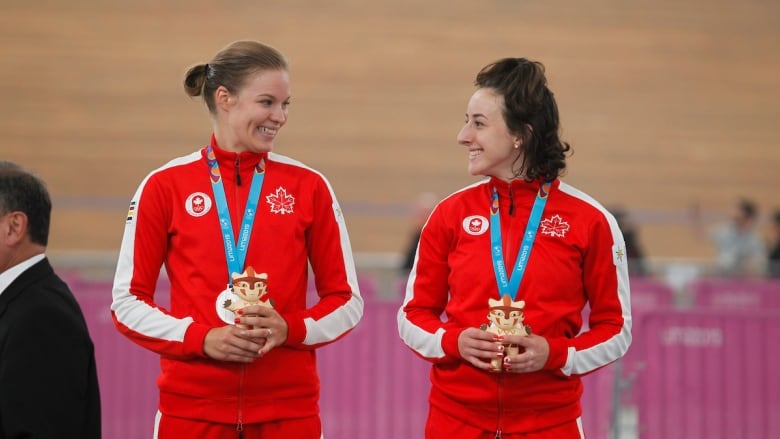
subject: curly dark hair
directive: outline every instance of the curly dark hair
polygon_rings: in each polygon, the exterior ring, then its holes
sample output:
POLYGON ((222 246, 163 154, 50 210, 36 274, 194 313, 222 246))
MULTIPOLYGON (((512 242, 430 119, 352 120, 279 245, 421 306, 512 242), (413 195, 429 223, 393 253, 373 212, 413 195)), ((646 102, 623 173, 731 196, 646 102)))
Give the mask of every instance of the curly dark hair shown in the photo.
POLYGON ((559 138, 559 117, 558 108, 552 92, 548 87, 544 67, 541 63, 523 58, 504 58, 482 68, 477 75, 474 84, 480 88, 488 88, 493 90, 504 99, 503 116, 509 131, 523 137, 523 145, 514 163, 520 162, 519 168, 514 169, 514 177, 523 176, 528 182, 538 179, 553 180, 562 174, 566 166, 565 159, 571 149, 570 145, 559 138))

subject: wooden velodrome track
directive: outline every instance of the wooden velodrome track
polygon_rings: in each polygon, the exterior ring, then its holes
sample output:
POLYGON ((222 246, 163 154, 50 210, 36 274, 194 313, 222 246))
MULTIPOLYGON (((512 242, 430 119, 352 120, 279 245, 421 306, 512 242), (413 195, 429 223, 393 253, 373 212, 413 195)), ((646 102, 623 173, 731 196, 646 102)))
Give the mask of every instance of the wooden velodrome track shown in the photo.
POLYGON ((727 213, 738 195, 748 195, 759 202, 764 214, 780 205, 777 166, 780 162, 780 2, 765 0, 620 1, 585 2, 521 0, 447 1, 361 1, 355 0, 263 2, 253 1, 133 1, 129 2, 2 0, 0 19, 0 128, 3 134, 0 158, 17 161, 45 178, 55 201, 51 251, 92 250, 117 251, 128 201, 143 176, 168 160, 196 149, 209 139, 210 123, 203 105, 186 97, 180 82, 187 66, 208 60, 217 50, 235 39, 259 39, 283 50, 292 64, 293 98, 290 120, 277 141, 276 151, 301 160, 326 174, 334 186, 346 216, 356 252, 400 252, 409 232, 409 204, 421 190, 447 194, 475 180, 466 174, 466 153, 455 141, 477 69, 502 56, 524 56, 543 61, 560 107, 565 138, 575 147, 565 179, 607 205, 623 205, 640 223, 642 240, 651 258, 708 257, 709 245, 692 237, 686 213, 693 202, 715 215, 727 213))

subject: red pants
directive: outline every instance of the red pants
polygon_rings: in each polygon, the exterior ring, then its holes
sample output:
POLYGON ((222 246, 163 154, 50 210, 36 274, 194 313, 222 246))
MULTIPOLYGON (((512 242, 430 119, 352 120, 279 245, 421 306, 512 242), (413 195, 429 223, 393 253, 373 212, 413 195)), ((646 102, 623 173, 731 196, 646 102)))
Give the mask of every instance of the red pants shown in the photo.
POLYGON ((269 439, 282 438, 311 439, 321 439, 322 435, 320 417, 316 416, 304 418, 288 419, 258 424, 244 424, 240 437, 236 424, 223 424, 166 416, 158 412, 155 422, 155 430, 154 439, 176 439, 187 438, 210 439, 269 439))
MULTIPOLYGON (((452 417, 438 409, 430 406, 425 432, 425 439, 496 439, 496 431, 485 431, 464 423, 460 419, 452 417)), ((544 430, 526 433, 505 433, 501 434, 501 439, 585 439, 580 417, 575 420, 544 430)))

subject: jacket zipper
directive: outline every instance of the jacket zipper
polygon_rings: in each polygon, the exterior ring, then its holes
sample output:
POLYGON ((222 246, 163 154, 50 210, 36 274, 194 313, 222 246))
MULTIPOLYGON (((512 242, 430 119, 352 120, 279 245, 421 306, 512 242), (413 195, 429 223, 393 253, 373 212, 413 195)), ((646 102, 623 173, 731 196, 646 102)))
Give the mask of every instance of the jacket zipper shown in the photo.
POLYGON ((238 439, 242 439, 243 435, 243 395, 244 385, 245 371, 246 367, 243 363, 240 367, 239 383, 238 396, 237 419, 237 424, 236 426, 238 434, 238 439))
MULTIPOLYGON (((243 424, 243 397, 245 373, 246 366, 242 364, 240 367, 239 382, 237 416, 237 424, 236 426, 238 434, 238 439, 242 439, 244 427, 243 424)), ((240 189, 238 188, 242 185, 240 171, 240 157, 238 155, 235 161, 235 178, 236 186, 235 190, 236 196, 235 200, 238 201, 240 189)))
POLYGON ((508 220, 506 226, 502 227, 506 232, 506 236, 502 244, 504 249, 504 255, 503 253, 504 260, 508 267, 509 267, 508 263, 510 260, 508 255, 517 255, 514 245, 514 233, 515 227, 514 223, 515 221, 513 213, 514 213, 514 200, 512 190, 510 185, 509 192, 509 199, 510 203, 508 215, 506 219, 508 220))
MULTIPOLYGON (((243 217, 239 210, 241 195, 241 186, 242 182, 240 166, 240 157, 237 156, 234 163, 235 165, 235 180, 236 184, 234 188, 234 193, 235 195, 233 208, 230 209, 231 215, 231 220, 234 227, 234 233, 238 233, 240 229, 243 217)), ((237 240, 239 236, 234 235, 237 240)))
MULTIPOLYGON (((503 386, 503 375, 504 371, 502 370, 498 372, 499 374, 497 382, 498 386, 497 392, 498 396, 497 406, 498 405, 497 427, 495 435, 495 439, 502 439, 502 425, 503 403, 503 394, 502 390, 503 386)), ((503 369, 503 363, 502 366, 503 369)))
POLYGON ((512 188, 511 184, 510 182, 509 193, 508 191, 510 204, 509 209, 509 215, 512 216, 514 212, 514 200, 512 188))
MULTIPOLYGON (((503 384, 503 360, 500 368, 502 369, 498 371, 497 388, 497 407, 498 411, 497 420, 497 426, 495 434, 495 439, 502 439, 502 423, 503 401, 503 394, 502 390, 503 384)), ((507 228, 506 238, 503 244, 505 251, 503 255, 504 261, 506 261, 506 256, 509 252, 506 244, 511 243, 512 227, 511 215, 513 217, 514 209, 514 202, 511 184, 511 181, 510 184, 508 194, 510 204, 508 214, 509 219, 507 228)))
POLYGON ((236 184, 237 186, 241 186, 240 165, 240 158, 236 156, 235 165, 235 176, 236 184))

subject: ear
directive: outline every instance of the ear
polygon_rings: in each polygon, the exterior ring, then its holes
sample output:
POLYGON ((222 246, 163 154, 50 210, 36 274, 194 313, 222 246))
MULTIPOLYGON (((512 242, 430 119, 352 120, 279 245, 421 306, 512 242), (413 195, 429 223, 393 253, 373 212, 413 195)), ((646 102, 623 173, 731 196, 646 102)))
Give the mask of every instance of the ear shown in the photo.
POLYGON ((524 135, 521 131, 521 133, 517 133, 512 136, 513 147, 515 150, 519 150, 523 148, 525 137, 524 139, 524 135))
POLYGON ((513 142, 515 146, 515 149, 519 149, 523 146, 526 139, 532 136, 533 132, 533 127, 529 124, 524 124, 523 129, 520 133, 515 133, 513 137, 513 142))
POLYGON ((223 86, 219 86, 215 91, 215 102, 217 107, 221 109, 225 110, 231 105, 234 100, 233 96, 227 88, 223 86))
POLYGON ((24 239, 27 233, 28 225, 28 219, 25 213, 18 211, 7 213, 0 223, 3 227, 0 231, 3 234, 0 237, 6 245, 12 246, 17 244, 24 239))

